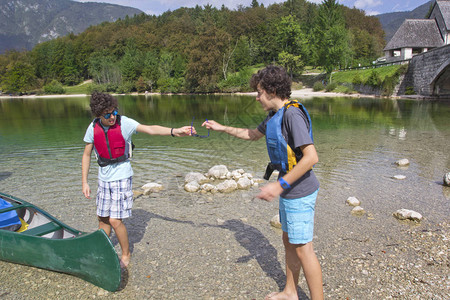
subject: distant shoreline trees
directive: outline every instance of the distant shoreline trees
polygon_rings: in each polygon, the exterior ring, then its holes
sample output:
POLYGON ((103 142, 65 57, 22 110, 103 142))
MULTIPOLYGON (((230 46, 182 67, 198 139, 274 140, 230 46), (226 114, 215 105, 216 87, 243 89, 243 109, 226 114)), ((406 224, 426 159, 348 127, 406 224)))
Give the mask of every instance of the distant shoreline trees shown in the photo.
POLYGON ((164 93, 184 92, 191 93, 229 92, 246 90, 253 66, 275 63, 284 66, 293 78, 301 74, 306 65, 322 67, 328 73, 338 67, 349 67, 368 63, 379 57, 384 46, 383 31, 377 18, 366 16, 363 11, 342 6, 334 0, 325 0, 319 5, 302 0, 291 0, 266 7, 254 0, 250 7, 240 7, 236 10, 230 10, 223 6, 219 10, 211 6, 178 9, 158 16, 139 15, 114 22, 92 26, 78 35, 70 35, 39 44, 30 51, 21 52, 11 51, 0 56, 0 86, 3 92, 18 93, 28 93, 41 90, 44 86, 58 82, 64 85, 75 85, 87 79, 93 79, 94 89, 107 92, 158 91, 164 93))

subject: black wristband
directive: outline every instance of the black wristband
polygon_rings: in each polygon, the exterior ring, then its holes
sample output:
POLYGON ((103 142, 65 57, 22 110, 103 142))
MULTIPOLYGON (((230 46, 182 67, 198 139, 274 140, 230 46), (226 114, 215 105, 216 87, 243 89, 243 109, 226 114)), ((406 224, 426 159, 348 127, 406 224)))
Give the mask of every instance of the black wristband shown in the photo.
POLYGON ((171 128, 171 136, 174 137, 176 136, 173 134, 173 129, 175 128, 171 128))

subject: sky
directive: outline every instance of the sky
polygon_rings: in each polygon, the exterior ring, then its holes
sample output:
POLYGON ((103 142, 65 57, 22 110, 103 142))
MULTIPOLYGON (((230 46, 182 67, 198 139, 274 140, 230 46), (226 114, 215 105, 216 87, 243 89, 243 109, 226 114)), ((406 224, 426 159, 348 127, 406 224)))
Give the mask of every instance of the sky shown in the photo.
MULTIPOLYGON (((79 2, 101 2, 115 4, 137 8, 150 15, 159 15, 169 10, 173 11, 181 7, 194 7, 197 5, 203 6, 209 4, 215 7, 220 8, 223 4, 230 9, 234 10, 240 5, 248 8, 251 4, 252 0, 167 0, 86 0, 75 0, 79 2)), ((410 11, 423 4, 428 2, 430 0, 338 0, 339 3, 351 8, 355 7, 364 10, 367 15, 375 15, 385 13, 403 11, 410 11)), ((267 7, 269 5, 275 3, 286 2, 279 0, 258 0, 258 3, 263 4, 267 7)), ((323 1, 321 0, 307 0, 307 1, 319 4, 323 1)))

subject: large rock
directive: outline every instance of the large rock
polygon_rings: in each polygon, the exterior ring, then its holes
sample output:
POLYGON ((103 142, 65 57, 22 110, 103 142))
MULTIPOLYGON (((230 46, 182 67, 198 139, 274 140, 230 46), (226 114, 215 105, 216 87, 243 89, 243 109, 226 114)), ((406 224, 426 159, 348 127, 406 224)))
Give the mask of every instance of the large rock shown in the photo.
POLYGON ((231 172, 231 177, 235 180, 237 180, 243 177, 243 175, 242 175, 243 173, 241 173, 237 170, 235 170, 231 172))
POLYGON ((240 189, 249 189, 252 185, 252 181, 246 177, 241 177, 237 182, 237 187, 240 189))
POLYGON ((148 195, 153 192, 158 192, 164 189, 162 185, 157 183, 147 183, 141 187, 144 191, 144 195, 148 195))
POLYGON ((207 183, 202 185, 201 184, 200 189, 203 191, 214 193, 218 192, 217 191, 217 187, 211 184, 207 183))
POLYGON ((198 172, 190 172, 186 174, 185 179, 185 183, 188 183, 194 181, 198 182, 200 185, 208 182, 210 180, 207 178, 202 174, 198 172))
POLYGON ((229 172, 226 166, 224 165, 216 165, 209 169, 208 173, 208 176, 213 177, 217 179, 222 179, 226 178, 227 173, 229 172))
POLYGON ((217 190, 220 192, 225 193, 229 193, 236 190, 237 188, 237 183, 233 180, 226 180, 223 182, 218 184, 217 186, 217 190))
POLYGON ((450 172, 449 172, 445 174, 443 178, 443 182, 445 186, 450 186, 450 172))
POLYGON ((394 217, 395 217, 400 220, 404 220, 408 219, 419 222, 421 221, 423 217, 422 216, 420 213, 410 210, 406 209, 400 209, 393 213, 394 217))
POLYGON ((197 192, 200 188, 200 186, 198 182, 194 181, 187 183, 184 187, 184 189, 188 192, 197 192))

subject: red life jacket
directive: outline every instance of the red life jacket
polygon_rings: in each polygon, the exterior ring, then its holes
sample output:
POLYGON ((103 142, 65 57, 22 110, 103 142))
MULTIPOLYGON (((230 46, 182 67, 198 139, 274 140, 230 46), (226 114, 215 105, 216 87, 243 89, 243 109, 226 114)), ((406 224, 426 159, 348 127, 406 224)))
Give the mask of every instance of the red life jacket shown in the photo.
POLYGON ((94 120, 94 145, 98 164, 102 167, 112 164, 121 162, 125 161, 130 157, 129 146, 123 137, 121 132, 120 119, 120 115, 117 115, 116 123, 112 126, 105 132, 102 125, 98 124, 100 122, 99 118, 94 120))

